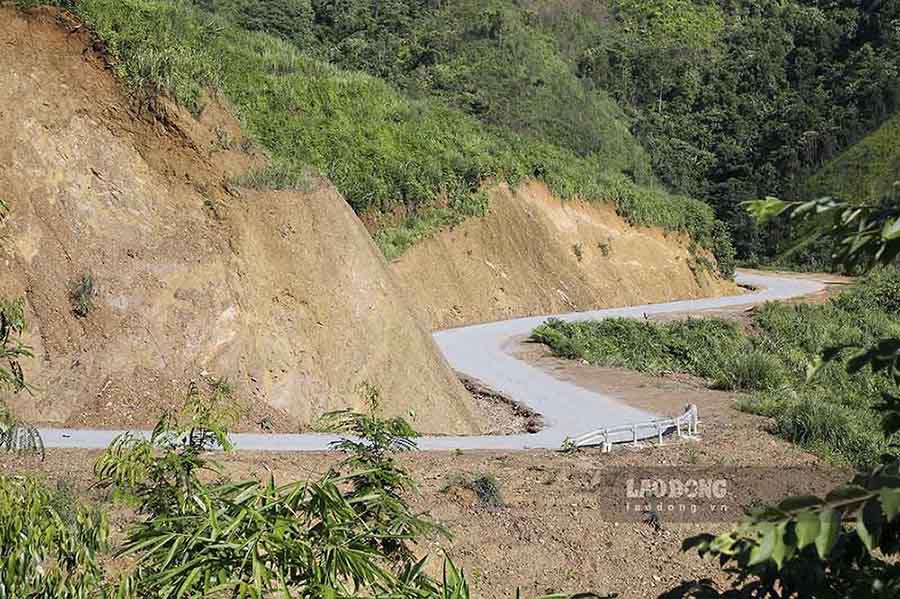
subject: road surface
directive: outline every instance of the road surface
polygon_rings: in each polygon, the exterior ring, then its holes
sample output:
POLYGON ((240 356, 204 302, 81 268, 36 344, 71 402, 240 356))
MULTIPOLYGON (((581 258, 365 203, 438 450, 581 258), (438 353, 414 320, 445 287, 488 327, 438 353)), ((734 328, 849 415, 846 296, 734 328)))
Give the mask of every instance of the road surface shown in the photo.
MULTIPOLYGON (((597 429, 653 420, 661 416, 628 406, 613 397, 586 390, 570 382, 559 380, 537 367, 520 360, 512 355, 516 340, 526 336, 550 316, 538 316, 464 327, 436 332, 434 338, 450 365, 457 371, 481 381, 493 389, 529 406, 543 416, 545 427, 539 433, 502 436, 431 436, 418 439, 419 448, 426 450, 517 450, 533 448, 559 448, 564 440, 597 429)), ((694 312, 780 300, 816 293, 824 288, 824 284, 814 281, 739 272, 736 278, 738 283, 753 287, 756 291, 740 295, 607 309, 552 316, 567 321, 591 320, 615 317, 640 318, 659 314, 694 312)), ((336 437, 320 434, 270 434, 236 433, 231 435, 236 449, 264 451, 325 451, 336 437)), ((122 430, 39 429, 47 448, 105 448, 122 430)), ((147 436, 147 431, 133 431, 147 436)))

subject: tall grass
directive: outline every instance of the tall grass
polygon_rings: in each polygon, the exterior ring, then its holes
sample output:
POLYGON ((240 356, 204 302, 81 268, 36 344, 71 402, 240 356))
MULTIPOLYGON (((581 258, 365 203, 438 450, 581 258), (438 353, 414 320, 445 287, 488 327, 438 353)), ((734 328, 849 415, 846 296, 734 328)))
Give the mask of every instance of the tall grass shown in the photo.
POLYGON ((868 347, 880 338, 900 336, 900 271, 894 270, 878 271, 824 305, 765 304, 754 316, 746 332, 733 323, 712 319, 692 319, 671 323, 615 319, 593 322, 567 323, 552 319, 535 330, 533 338, 548 345, 558 356, 588 360, 596 364, 630 368, 651 373, 674 372, 688 373, 708 380, 711 387, 749 392, 738 403, 742 410, 773 418, 773 432, 832 460, 862 466, 872 465, 888 448, 880 430, 878 414, 872 408, 892 386, 888 377, 868 371, 848 375, 844 362, 853 352, 849 349, 844 357, 819 369, 813 378, 806 376, 824 349, 852 344, 868 347))
POLYGON ((206 88, 218 89, 229 101, 248 131, 267 149, 278 168, 277 177, 262 177, 266 183, 303 181, 311 167, 330 178, 356 211, 386 213, 391 230, 381 235, 382 247, 393 256, 435 229, 473 214, 472 205, 481 205, 478 195, 487 181, 499 179, 515 184, 527 176, 543 180, 560 196, 615 201, 622 215, 634 224, 658 226, 693 236, 703 247, 727 255, 727 237, 718 229, 711 209, 699 201, 671 196, 659 189, 640 186, 595 155, 579 155, 548 140, 525 139, 510 129, 486 125, 437 99, 406 96, 382 80, 359 72, 342 70, 305 53, 284 39, 242 29, 223 17, 210 14, 183 0, 56 0, 85 22, 105 48, 115 71, 138 92, 153 94, 163 91, 197 112, 206 88))

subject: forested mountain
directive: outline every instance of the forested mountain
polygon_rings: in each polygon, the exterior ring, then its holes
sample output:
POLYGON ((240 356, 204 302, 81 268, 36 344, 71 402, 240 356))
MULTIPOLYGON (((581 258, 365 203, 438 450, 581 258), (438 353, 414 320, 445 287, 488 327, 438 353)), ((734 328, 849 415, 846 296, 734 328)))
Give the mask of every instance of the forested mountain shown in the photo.
POLYGON ((782 231, 762 236, 745 218, 737 203, 767 194, 794 196, 810 173, 888 118, 897 106, 900 71, 900 3, 896 0, 729 0, 721 3, 704 0, 464 0, 453 2, 430 0, 196 0, 203 8, 228 15, 244 27, 276 33, 310 53, 346 69, 359 69, 388 81, 409 95, 435 97, 489 124, 564 147, 595 160, 604 169, 623 170, 641 184, 654 177, 672 192, 704 199, 732 226, 740 256, 769 255, 778 248, 782 231))

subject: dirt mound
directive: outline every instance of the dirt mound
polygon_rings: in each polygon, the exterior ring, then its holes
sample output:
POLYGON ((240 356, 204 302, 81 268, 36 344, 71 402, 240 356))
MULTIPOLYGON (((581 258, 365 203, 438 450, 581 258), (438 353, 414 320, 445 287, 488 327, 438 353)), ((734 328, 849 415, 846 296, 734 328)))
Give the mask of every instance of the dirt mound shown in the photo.
POLYGON ((716 277, 707 265, 690 252, 688 240, 679 235, 666 235, 661 230, 631 227, 616 214, 612 205, 579 201, 560 202, 542 183, 533 182, 512 190, 503 184, 493 191, 489 215, 483 219, 472 219, 415 246, 391 265, 434 329, 508 318, 737 293, 736 285, 716 277))
POLYGON ((17 412, 31 420, 77 426, 134 426, 151 424, 163 408, 178 404, 190 380, 227 376, 246 405, 243 429, 267 418, 280 430, 294 430, 327 410, 360 405, 358 386, 367 381, 380 387, 386 414, 417 413, 417 426, 425 431, 465 433, 478 431, 469 396, 448 368, 358 218, 326 182, 314 182, 308 193, 252 192, 233 188, 227 178, 263 160, 246 151, 238 125, 213 101, 198 119, 165 104, 133 106, 81 32, 61 27, 54 13, 0 11, 0 195, 12 212, 0 226, 0 295, 26 297, 35 357, 27 372, 37 385, 34 395, 13 398, 17 412), (72 311, 71 285, 88 274, 98 292, 84 297, 95 306, 81 319, 72 311))

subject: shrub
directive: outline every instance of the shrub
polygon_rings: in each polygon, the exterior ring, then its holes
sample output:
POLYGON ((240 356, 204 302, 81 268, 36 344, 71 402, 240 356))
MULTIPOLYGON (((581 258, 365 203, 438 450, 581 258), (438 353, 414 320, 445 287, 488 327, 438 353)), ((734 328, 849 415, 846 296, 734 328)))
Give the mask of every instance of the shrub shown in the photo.
POLYGON ((841 294, 832 300, 836 307, 850 312, 863 313, 868 311, 877 310, 895 315, 900 315, 900 268, 895 267, 878 270, 870 274, 864 279, 846 292, 841 294))
POLYGON ((608 257, 611 252, 611 238, 606 241, 602 241, 598 242, 598 247, 603 257, 608 257))
POLYGON ((857 410, 823 400, 810 392, 797 401, 781 405, 775 416, 775 432, 792 442, 837 462, 858 465, 877 463, 879 458, 887 449, 887 444, 879 425, 880 419, 873 410, 857 410))
MULTIPOLYGON (((0 299, 0 392, 8 391, 15 394, 29 389, 21 364, 21 360, 33 357, 31 348, 23 343, 22 339, 27 328, 24 310, 24 301, 20 299, 12 302, 0 299)), ((39 452, 43 458, 44 445, 36 428, 17 419, 0 399, 0 448, 9 451, 28 451, 39 452)))
POLYGON ((78 318, 86 318, 95 308, 94 300, 98 293, 92 274, 86 273, 77 280, 71 283, 69 287, 69 299, 72 309, 73 314, 78 318))
POLYGON ((572 247, 573 253, 579 263, 582 261, 584 256, 583 247, 583 243, 575 243, 572 247))
POLYGON ((495 509, 505 507, 505 502, 502 497, 499 483, 493 475, 487 474, 472 476, 467 476, 458 474, 451 477, 442 490, 446 492, 453 488, 459 488, 468 490, 474 493, 478 499, 480 505, 489 509, 495 509))
POLYGON ((746 353, 731 355, 714 382, 715 387, 726 390, 749 391, 765 391, 775 389, 785 383, 785 372, 777 356, 757 350, 746 353))
POLYGON ((8 390, 14 393, 27 389, 27 386, 21 365, 21 359, 32 357, 31 349, 23 343, 22 338, 26 330, 26 324, 24 310, 24 302, 20 299, 12 302, 0 299, 0 391, 8 390))
POLYGON ((108 523, 100 510, 86 507, 63 489, 53 492, 32 478, 16 479, 3 476, 0 480, 0 562, 4 565, 0 570, 0 597, 52 597, 60 599, 75 599, 104 596, 104 573, 98 556, 108 546, 108 523))

